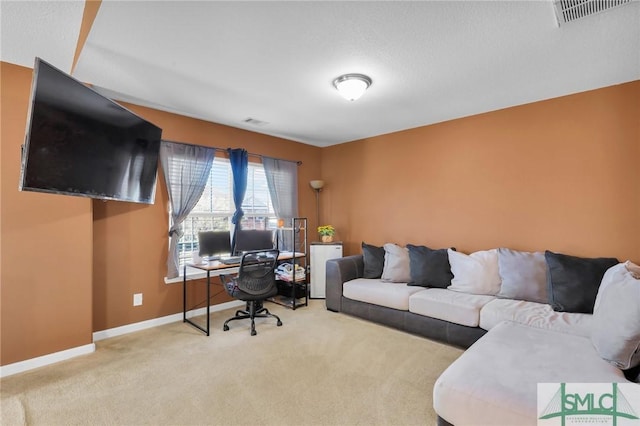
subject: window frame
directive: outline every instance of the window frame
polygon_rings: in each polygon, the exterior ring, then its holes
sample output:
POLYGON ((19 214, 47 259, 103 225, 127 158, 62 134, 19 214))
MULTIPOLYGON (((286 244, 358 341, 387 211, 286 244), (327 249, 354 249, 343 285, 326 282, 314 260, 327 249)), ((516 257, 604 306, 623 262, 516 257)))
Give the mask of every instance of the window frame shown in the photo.
MULTIPOLYGON (((201 198, 208 195, 211 199, 211 207, 208 211, 198 210, 199 202, 185 219, 182 225, 183 234, 178 243, 179 272, 180 276, 172 280, 164 280, 174 282, 182 279, 185 264, 191 262, 193 253, 197 248, 197 233, 201 230, 228 230, 233 231, 234 225, 230 222, 235 210, 233 202, 233 184, 231 164, 228 158, 216 156, 204 191, 201 198), (220 183, 215 183, 214 167, 219 167, 222 162, 227 169, 224 180, 226 185, 226 193, 229 211, 215 211, 214 202, 215 187, 220 188, 220 183), (197 227, 193 222, 199 220, 204 217, 211 219, 212 226, 207 228, 197 227), (215 227, 213 221, 217 218, 226 218, 226 225, 215 227), (185 241, 185 237, 190 238, 185 241)), ((249 162, 249 168, 247 190, 242 208, 244 212, 242 221, 243 229, 277 229, 277 217, 274 210, 270 192, 268 186, 263 164, 259 162, 249 162), (257 199, 256 192, 256 169, 261 170, 261 176, 258 172, 258 177, 262 177, 260 195, 267 197, 266 212, 251 211, 246 203, 248 199, 253 200, 257 199), (261 219, 263 225, 256 227, 256 219, 261 219)), ((190 277, 196 269, 186 274, 190 277)))

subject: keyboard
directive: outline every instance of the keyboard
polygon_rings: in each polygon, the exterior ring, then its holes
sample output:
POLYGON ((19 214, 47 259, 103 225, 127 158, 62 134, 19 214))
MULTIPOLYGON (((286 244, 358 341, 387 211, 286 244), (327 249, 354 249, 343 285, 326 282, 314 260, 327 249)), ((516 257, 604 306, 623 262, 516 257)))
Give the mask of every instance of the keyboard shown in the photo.
POLYGON ((228 265, 234 264, 238 264, 241 262, 242 256, 233 256, 235 257, 224 258, 219 261, 222 263, 228 265))

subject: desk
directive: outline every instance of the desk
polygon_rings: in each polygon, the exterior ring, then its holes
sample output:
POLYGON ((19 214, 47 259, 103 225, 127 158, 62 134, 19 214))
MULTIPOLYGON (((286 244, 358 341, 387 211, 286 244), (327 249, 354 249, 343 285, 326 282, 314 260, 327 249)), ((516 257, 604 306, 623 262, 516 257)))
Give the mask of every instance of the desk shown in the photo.
MULTIPOLYGON (((183 321, 191 325, 200 330, 208 336, 210 335, 210 294, 211 276, 218 276, 226 274, 233 274, 239 272, 240 263, 228 265, 217 261, 205 262, 201 263, 191 263, 185 264, 183 272, 183 321), (186 272, 187 266, 205 271, 207 274, 207 279, 206 284, 207 290, 206 313, 206 329, 187 318, 187 277, 186 272)), ((278 257, 278 261, 284 261, 305 256, 304 253, 281 252, 278 257)))

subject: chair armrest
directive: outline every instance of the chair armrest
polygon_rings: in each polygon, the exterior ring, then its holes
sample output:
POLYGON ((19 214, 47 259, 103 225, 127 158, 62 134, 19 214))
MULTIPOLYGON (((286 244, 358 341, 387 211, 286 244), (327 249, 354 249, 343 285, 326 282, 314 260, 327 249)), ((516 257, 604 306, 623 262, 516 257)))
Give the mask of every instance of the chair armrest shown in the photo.
POLYGON ((223 284, 224 284, 233 280, 237 275, 238 274, 220 274, 218 277, 223 284))
POLYGON ((328 310, 339 312, 341 309, 341 303, 343 283, 363 276, 364 266, 362 254, 358 254, 341 258, 328 260, 326 263, 326 306, 328 310))
POLYGON ((224 289, 230 296, 235 297, 235 290, 237 290, 236 280, 238 276, 237 274, 222 274, 218 276, 224 289))

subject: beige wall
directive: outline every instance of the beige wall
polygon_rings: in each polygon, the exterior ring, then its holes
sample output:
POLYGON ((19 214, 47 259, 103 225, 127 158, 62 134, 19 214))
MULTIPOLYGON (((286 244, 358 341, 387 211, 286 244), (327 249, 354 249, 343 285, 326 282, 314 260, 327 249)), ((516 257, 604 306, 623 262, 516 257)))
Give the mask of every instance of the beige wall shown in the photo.
POLYGON ((580 256, 613 256, 640 262, 640 81, 502 110, 335 146, 323 150, 322 175, 328 185, 322 195, 323 218, 337 227, 339 238, 345 241, 347 254, 359 253, 361 240, 376 244, 388 242, 422 244, 436 248, 452 246, 465 252, 503 246, 525 250, 552 250, 580 256))

